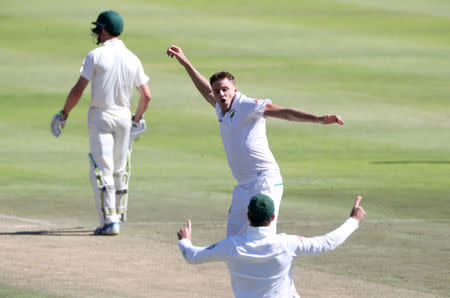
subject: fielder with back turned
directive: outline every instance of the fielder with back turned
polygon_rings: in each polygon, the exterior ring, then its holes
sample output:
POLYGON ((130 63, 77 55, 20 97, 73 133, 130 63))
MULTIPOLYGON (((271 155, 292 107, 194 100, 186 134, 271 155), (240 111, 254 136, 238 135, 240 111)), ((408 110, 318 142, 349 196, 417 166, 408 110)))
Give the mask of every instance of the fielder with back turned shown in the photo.
POLYGON ((308 238, 295 235, 277 234, 268 226, 275 219, 274 201, 264 194, 258 194, 250 200, 247 214, 250 224, 244 235, 230 237, 207 247, 197 247, 192 245, 192 229, 190 219, 187 226, 177 232, 179 241, 178 245, 186 261, 193 264, 218 261, 226 262, 230 273, 232 287, 236 297, 256 298, 267 297, 287 298, 300 297, 293 282, 292 269, 294 258, 308 255, 324 253, 333 250, 340 245, 359 227, 359 223, 364 219, 366 214, 364 210, 359 204, 362 196, 357 197, 349 217, 340 227, 325 235, 308 238))
POLYGON ((55 136, 59 136, 73 107, 77 104, 89 82, 92 81, 91 100, 88 116, 88 127, 90 146, 89 160, 91 165, 90 178, 96 202, 96 206, 100 221, 99 227, 93 233, 97 235, 116 235, 120 233, 120 222, 126 221, 126 216, 128 200, 128 189, 130 174, 130 155, 133 142, 146 130, 146 125, 143 115, 146 110, 151 99, 151 93, 147 83, 149 78, 144 72, 141 62, 124 44, 118 37, 123 30, 123 19, 117 12, 109 10, 101 13, 93 24, 97 26, 91 30, 97 40, 97 44, 104 44, 89 53, 85 58, 81 70, 81 74, 78 80, 68 95, 63 109, 52 118, 51 125, 51 131, 55 136), (130 110, 133 87, 136 87, 140 95, 140 100, 135 114, 132 118, 130 110))

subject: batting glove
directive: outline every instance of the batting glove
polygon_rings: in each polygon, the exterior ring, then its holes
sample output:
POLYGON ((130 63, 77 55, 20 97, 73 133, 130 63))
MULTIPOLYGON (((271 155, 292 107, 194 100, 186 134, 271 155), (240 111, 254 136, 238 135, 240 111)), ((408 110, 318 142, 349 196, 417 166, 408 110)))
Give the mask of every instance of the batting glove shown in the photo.
POLYGON ((146 131, 146 122, 145 120, 141 118, 142 119, 138 122, 135 121, 133 116, 131 129, 130 134, 130 142, 134 142, 135 140, 139 139, 142 134, 146 131))
POLYGON ((52 119, 51 122, 50 129, 53 135, 57 137, 61 134, 62 131, 61 130, 65 127, 66 119, 64 116, 62 109, 60 112, 55 114, 52 119))

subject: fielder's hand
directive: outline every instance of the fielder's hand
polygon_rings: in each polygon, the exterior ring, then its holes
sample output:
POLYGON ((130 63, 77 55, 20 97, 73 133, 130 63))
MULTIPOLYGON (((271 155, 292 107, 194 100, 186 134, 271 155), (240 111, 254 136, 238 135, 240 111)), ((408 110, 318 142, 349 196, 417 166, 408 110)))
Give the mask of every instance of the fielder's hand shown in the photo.
POLYGON ((337 123, 341 125, 345 124, 344 123, 344 122, 340 116, 338 115, 332 114, 328 114, 321 117, 320 118, 320 123, 323 124, 332 124, 337 123))
POLYGON ((359 204, 362 198, 361 196, 357 196, 355 200, 355 203, 352 209, 350 216, 354 218, 360 222, 365 218, 366 214, 366 213, 364 210, 359 204))
POLYGON ((193 240, 192 239, 192 227, 191 222, 188 218, 187 225, 187 226, 181 229, 177 232, 178 240, 187 239, 193 240))
POLYGON ((66 119, 64 116, 63 111, 60 111, 60 112, 54 115, 51 121, 50 129, 53 135, 57 137, 61 134, 62 131, 61 130, 65 127, 66 119))

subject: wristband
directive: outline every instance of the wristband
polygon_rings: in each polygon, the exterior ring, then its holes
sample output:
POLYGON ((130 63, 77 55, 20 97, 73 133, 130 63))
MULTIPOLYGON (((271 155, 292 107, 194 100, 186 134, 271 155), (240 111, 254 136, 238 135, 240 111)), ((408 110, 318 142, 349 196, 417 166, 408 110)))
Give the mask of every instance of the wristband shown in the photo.
POLYGON ((66 118, 64 115, 64 110, 62 110, 59 112, 60 118, 63 122, 64 121, 67 120, 68 116, 68 114, 66 118))

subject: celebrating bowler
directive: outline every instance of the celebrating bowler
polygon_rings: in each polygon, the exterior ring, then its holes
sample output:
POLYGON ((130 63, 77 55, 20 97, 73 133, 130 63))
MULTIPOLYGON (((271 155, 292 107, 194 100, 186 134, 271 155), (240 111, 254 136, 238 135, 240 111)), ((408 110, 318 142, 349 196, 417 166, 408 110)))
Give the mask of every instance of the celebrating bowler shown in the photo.
POLYGON ((212 75, 209 81, 200 73, 196 69, 187 58, 180 47, 172 45, 167 50, 167 54, 171 57, 175 57, 185 69, 200 93, 215 110, 220 124, 220 132, 228 163, 234 176, 238 183, 233 192, 232 202, 228 217, 227 230, 227 237, 235 235, 241 235, 245 233, 249 224, 247 216, 247 207, 251 198, 258 193, 266 194, 273 199, 275 206, 275 218, 269 226, 276 232, 276 225, 279 207, 283 192, 283 183, 279 168, 269 146, 266 134, 266 122, 265 118, 270 117, 300 122, 311 122, 325 124, 337 123, 343 125, 344 123, 340 116, 332 114, 317 116, 297 109, 282 107, 274 104, 268 99, 263 100, 250 98, 238 91, 233 74, 226 72, 219 72, 212 75))

